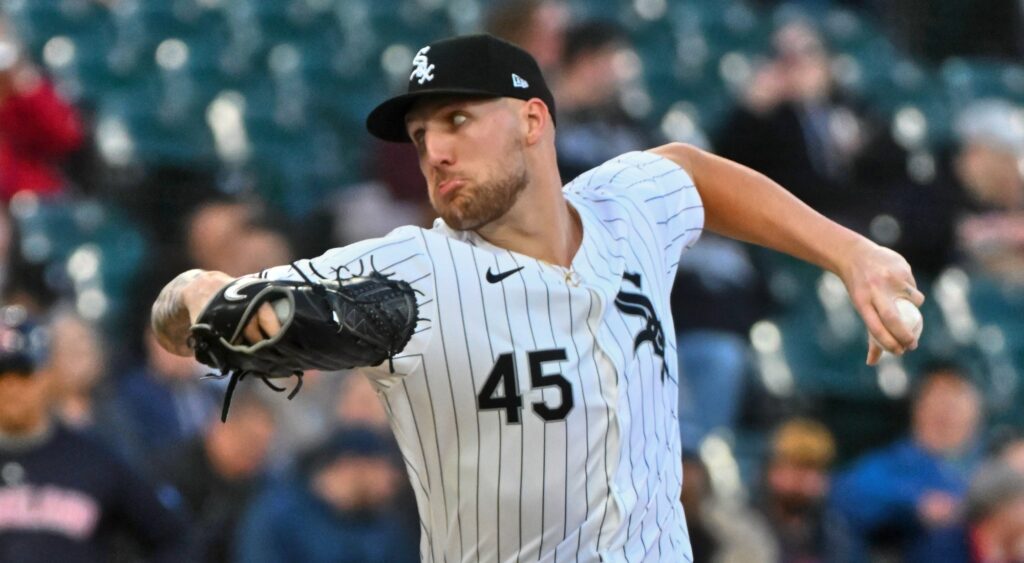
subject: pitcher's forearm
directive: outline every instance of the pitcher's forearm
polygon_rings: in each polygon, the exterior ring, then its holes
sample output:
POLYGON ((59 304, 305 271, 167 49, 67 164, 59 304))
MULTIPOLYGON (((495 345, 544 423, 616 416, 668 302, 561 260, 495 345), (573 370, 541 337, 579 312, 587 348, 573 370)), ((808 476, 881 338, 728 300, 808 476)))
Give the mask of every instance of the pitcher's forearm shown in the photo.
POLYGON ((808 206, 769 178, 747 167, 688 145, 672 144, 654 150, 681 164, 694 180, 704 205, 707 229, 725 236, 764 246, 802 259, 838 274, 844 266, 843 257, 850 254, 849 250, 858 245, 872 243, 863 237, 833 222, 808 206))

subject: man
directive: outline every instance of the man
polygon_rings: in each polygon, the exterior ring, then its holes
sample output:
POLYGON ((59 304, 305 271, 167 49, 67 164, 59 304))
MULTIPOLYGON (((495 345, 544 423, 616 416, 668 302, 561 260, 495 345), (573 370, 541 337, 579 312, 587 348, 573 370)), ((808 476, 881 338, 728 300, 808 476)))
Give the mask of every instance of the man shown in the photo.
POLYGON ((0 309, 0 490, 0 560, 26 562, 70 562, 111 561, 124 545, 113 540, 128 538, 155 561, 179 561, 185 559, 183 524, 158 499, 155 492, 99 442, 60 425, 49 412, 56 398, 51 374, 38 368, 46 358, 46 329, 24 321, 24 310, 14 307, 0 309))
MULTIPOLYGON (((845 280, 874 337, 895 354, 917 345, 912 335, 899 323, 892 301, 898 294, 922 302, 906 262, 901 257, 825 220, 762 175, 691 147, 676 144, 622 156, 586 173, 563 188, 556 165, 554 102, 535 61, 519 48, 485 34, 442 40, 421 49, 414 58, 408 93, 384 102, 367 117, 368 130, 384 140, 414 143, 438 219, 433 229, 399 228, 386 237, 328 251, 324 256, 260 273, 265 278, 333 276, 366 267, 405 281, 418 291, 418 325, 405 348, 377 368, 367 369, 388 411, 416 494, 422 523, 421 555, 424 560, 691 560, 679 493, 682 479, 676 409, 678 377, 668 297, 680 253, 706 226, 723 234, 765 244, 829 268, 845 280)), ((189 326, 214 294, 232 295, 260 278, 234 280, 218 272, 190 271, 170 282, 154 305, 155 331, 166 348, 187 355, 189 326)), ((245 329, 244 338, 253 343, 280 329, 272 308, 265 306, 245 329)), ((876 362, 882 350, 873 344, 868 359, 876 362)))
POLYGON ((154 474, 160 482, 172 488, 179 494, 191 518, 188 534, 191 551, 196 562, 214 563, 230 561, 234 550, 233 535, 249 502, 258 492, 266 476, 270 447, 276 431, 275 421, 268 405, 255 393, 241 393, 235 400, 230 424, 220 424, 211 416, 209 425, 203 435, 189 440, 155 462, 154 474))
POLYGON ((967 540, 970 546, 971 563, 1010 563, 1024 560, 1024 474, 1000 461, 994 461, 983 467, 972 479, 965 501, 966 506, 967 540))
POLYGON ((565 46, 562 58, 562 73, 555 94, 559 109, 559 129, 556 141, 559 169, 562 179, 569 180, 619 154, 653 145, 655 138, 643 124, 621 108, 621 94, 631 77, 618 61, 627 53, 634 54, 626 31, 614 23, 600 20, 590 20, 571 26, 566 32, 565 46))
POLYGON ((270 488, 254 500, 237 530, 235 562, 244 563, 274 563, 286 561, 300 561, 308 563, 368 563, 375 562, 402 563, 416 560, 415 539, 416 524, 406 526, 406 520, 398 514, 396 496, 400 490, 401 476, 393 446, 376 429, 356 426, 337 431, 326 439, 301 468, 298 475, 270 488))
POLYGON ((57 89, 27 57, 25 48, 14 34, 11 26, 6 18, 0 18, 0 200, 7 204, 15 194, 24 190, 42 196, 60 195, 66 183, 59 166, 68 156, 82 146, 85 135, 84 128, 77 112, 59 93, 57 89))
POLYGON ((979 444, 976 436, 982 411, 978 390, 963 371, 955 365, 942 363, 926 367, 913 396, 911 435, 878 452, 871 453, 835 479, 832 489, 833 504, 848 520, 854 532, 865 540, 894 545, 906 562, 958 561, 967 559, 967 548, 963 532, 963 502, 971 475, 979 458, 979 444))
POLYGON ((755 506, 760 512, 775 541, 779 556, 778 561, 789 563, 837 562, 861 560, 856 553, 846 523, 833 511, 825 508, 825 502, 829 486, 829 470, 835 455, 835 445, 831 433, 819 422, 808 419, 791 419, 780 426, 773 436, 771 452, 763 474, 763 490, 755 506))

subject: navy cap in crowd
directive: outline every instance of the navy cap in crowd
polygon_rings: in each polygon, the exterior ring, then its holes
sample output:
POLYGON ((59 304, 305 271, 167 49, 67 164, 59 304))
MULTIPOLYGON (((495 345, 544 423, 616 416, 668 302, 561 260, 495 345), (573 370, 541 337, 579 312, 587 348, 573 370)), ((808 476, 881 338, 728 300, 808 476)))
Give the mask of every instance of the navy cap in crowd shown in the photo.
POLYGON ((49 348, 49 341, 48 334, 44 326, 30 319, 25 309, 19 306, 8 306, 0 308, 0 374, 11 374, 30 375, 47 360, 49 348))
POLYGON ((391 461, 396 461, 397 452, 390 440, 380 432, 372 428, 355 426, 338 429, 333 433, 322 443, 315 447, 307 458, 306 465, 308 471, 315 472, 343 458, 385 458, 391 461))
POLYGON ((406 93, 394 97, 380 104, 368 116, 366 125, 369 132, 382 140, 410 143, 405 124, 405 116, 414 103, 423 96, 456 95, 491 97, 507 97, 525 100, 539 98, 546 104, 554 122, 555 110, 554 98, 547 85, 536 61, 529 53, 517 46, 488 34, 475 34, 441 40, 420 49, 415 55, 406 93))

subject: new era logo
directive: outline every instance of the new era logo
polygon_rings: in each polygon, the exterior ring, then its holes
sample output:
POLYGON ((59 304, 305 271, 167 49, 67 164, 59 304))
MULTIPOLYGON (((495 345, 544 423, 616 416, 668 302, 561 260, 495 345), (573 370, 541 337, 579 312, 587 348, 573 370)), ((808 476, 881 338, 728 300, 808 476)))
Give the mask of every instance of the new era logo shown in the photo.
POLYGON ((525 89, 529 87, 529 83, 526 80, 514 73, 511 74, 512 80, 513 87, 525 89))

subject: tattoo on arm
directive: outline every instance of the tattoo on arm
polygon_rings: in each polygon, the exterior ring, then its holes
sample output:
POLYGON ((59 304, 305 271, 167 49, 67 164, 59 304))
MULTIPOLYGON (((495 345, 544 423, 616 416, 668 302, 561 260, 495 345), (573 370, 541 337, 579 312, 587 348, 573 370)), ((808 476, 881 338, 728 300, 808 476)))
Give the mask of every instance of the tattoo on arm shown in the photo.
POLYGON ((203 270, 193 269, 179 275, 163 288, 152 307, 151 320, 152 329, 157 338, 165 347, 169 345, 178 348, 184 347, 188 337, 191 319, 183 297, 183 289, 190 283, 202 274, 203 270))

